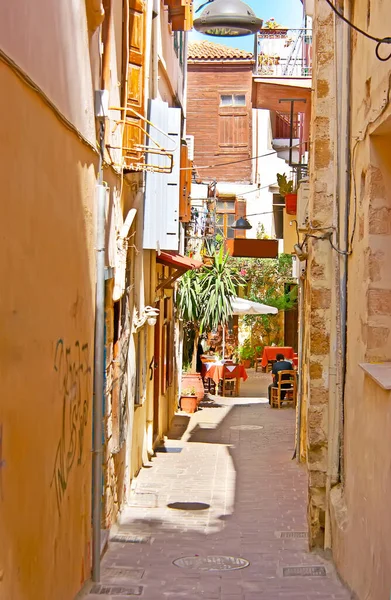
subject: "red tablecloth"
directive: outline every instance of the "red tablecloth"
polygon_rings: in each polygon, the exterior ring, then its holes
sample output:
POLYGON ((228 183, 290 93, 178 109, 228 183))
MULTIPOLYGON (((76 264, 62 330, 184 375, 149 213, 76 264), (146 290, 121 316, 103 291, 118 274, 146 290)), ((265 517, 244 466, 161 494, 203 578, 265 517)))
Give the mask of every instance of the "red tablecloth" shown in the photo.
POLYGON ((261 363, 262 367, 266 367, 269 361, 276 360, 276 355, 279 353, 283 354, 285 359, 294 359, 294 351, 292 347, 277 347, 273 346, 269 347, 266 346, 264 349, 261 363))
MULTIPOLYGON (((218 386, 219 380, 223 378, 223 373, 224 365, 207 363, 202 365, 202 377, 212 379, 218 386)), ((243 365, 228 365, 228 367, 231 366, 239 367, 240 374, 240 378, 245 382, 248 377, 247 373, 243 365)))

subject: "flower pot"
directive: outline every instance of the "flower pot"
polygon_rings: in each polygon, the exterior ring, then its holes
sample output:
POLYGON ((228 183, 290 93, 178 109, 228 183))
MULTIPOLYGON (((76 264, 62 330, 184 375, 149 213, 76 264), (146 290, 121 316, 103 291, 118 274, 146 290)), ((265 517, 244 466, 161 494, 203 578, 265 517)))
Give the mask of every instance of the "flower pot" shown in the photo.
POLYGON ((199 402, 196 396, 181 396, 180 403, 181 410, 185 412, 190 414, 195 413, 198 407, 199 402))
POLYGON ((285 203, 286 213, 292 215, 296 215, 297 209, 297 193, 292 193, 290 194, 286 194, 285 199, 285 203))
POLYGON ((250 368, 251 366, 251 361, 248 359, 243 359, 241 362, 242 366, 246 369, 250 368))
POLYGON ((201 401, 204 399, 205 394, 203 382, 200 374, 196 373, 186 373, 182 375, 182 384, 181 388, 182 390, 187 388, 188 390, 194 387, 198 400, 201 401))

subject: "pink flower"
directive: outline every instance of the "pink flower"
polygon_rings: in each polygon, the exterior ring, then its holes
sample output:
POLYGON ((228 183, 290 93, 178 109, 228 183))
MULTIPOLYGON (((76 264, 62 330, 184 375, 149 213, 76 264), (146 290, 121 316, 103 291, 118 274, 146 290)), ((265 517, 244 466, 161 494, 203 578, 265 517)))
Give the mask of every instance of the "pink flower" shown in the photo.
POLYGON ((246 269, 242 268, 240 271, 240 275, 243 276, 245 276, 247 273, 246 269))

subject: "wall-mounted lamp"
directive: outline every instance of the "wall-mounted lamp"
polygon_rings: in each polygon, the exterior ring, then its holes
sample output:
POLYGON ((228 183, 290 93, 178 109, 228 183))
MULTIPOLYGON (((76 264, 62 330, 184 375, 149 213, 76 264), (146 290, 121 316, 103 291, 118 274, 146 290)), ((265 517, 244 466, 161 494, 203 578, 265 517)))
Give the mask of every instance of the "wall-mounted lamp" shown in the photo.
POLYGON ((133 320, 133 325, 136 331, 139 329, 147 322, 148 325, 152 326, 156 325, 158 316, 160 311, 157 309, 147 305, 144 309, 139 318, 136 308, 133 320))
POLYGON ((194 28, 200 32, 209 35, 219 37, 229 36, 236 37, 249 35, 257 33, 263 25, 263 21, 257 17, 251 8, 246 4, 240 0, 213 0, 208 2, 206 7, 198 18, 194 22, 194 28))
POLYGON ((231 227, 231 229, 238 230, 247 230, 252 229, 252 226, 246 218, 242 217, 240 217, 235 221, 231 227))

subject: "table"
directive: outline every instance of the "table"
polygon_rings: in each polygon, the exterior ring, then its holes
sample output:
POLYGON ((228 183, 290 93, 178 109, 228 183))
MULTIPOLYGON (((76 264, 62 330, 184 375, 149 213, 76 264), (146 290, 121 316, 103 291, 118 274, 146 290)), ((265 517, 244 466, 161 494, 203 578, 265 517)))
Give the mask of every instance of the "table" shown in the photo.
POLYGON ((204 363, 202 367, 202 374, 201 372, 203 378, 209 378, 213 380, 218 386, 219 380, 223 378, 224 365, 229 371, 239 367, 240 373, 240 377, 244 382, 248 377, 247 373, 243 365, 225 365, 218 363, 204 363))
POLYGON ((287 347, 265 346, 264 348, 261 365, 262 367, 266 367, 270 361, 276 361, 276 355, 279 353, 283 354, 285 359, 293 360, 294 356, 294 351, 292 347, 287 347))

